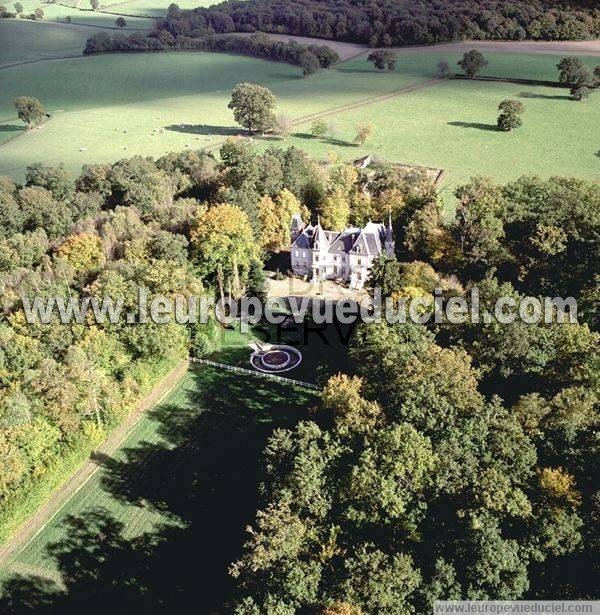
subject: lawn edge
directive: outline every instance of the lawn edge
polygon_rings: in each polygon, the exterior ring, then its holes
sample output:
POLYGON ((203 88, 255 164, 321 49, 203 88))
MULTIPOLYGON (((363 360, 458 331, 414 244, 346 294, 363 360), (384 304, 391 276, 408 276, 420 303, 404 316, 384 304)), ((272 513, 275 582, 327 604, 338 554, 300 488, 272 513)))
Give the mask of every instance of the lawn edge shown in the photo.
POLYGON ((119 426, 114 429, 102 443, 74 473, 58 488, 49 497, 28 520, 21 525, 4 544, 0 545, 0 566, 7 566, 11 557, 23 547, 26 543, 35 538, 69 501, 76 494, 82 489, 102 466, 94 460, 95 454, 109 455, 115 452, 122 444, 149 410, 159 403, 173 390, 179 385, 189 368, 189 363, 186 358, 167 374, 138 405, 119 426))

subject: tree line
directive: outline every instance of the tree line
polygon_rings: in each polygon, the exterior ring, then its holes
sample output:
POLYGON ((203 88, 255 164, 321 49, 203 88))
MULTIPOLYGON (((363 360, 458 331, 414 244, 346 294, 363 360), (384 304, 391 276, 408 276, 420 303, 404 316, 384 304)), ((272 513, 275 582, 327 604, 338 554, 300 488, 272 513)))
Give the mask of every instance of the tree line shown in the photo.
POLYGON ((426 44, 465 39, 521 40, 526 39, 559 40, 586 39, 600 36, 600 11, 591 2, 575 1, 566 2, 535 0, 531 1, 485 0, 444 0, 433 3, 417 2, 413 0, 371 0, 365 3, 354 0, 336 0, 332 3, 321 0, 309 0, 299 3, 288 0, 227 0, 216 7, 181 10, 174 4, 170 6, 166 19, 158 26, 178 34, 215 32, 219 33, 259 31, 281 33, 368 44, 374 46, 426 44))
POLYGON ((302 67, 306 76, 312 74, 321 68, 327 68, 339 61, 339 54, 325 45, 301 45, 293 41, 286 42, 270 40, 267 36, 259 34, 248 37, 229 35, 200 34, 192 32, 185 34, 175 34, 164 28, 160 28, 147 34, 138 32, 128 35, 117 33, 111 36, 104 32, 99 32, 91 36, 86 42, 84 54, 88 55, 100 53, 117 52, 130 52, 186 50, 233 53, 278 61, 288 62, 302 67))

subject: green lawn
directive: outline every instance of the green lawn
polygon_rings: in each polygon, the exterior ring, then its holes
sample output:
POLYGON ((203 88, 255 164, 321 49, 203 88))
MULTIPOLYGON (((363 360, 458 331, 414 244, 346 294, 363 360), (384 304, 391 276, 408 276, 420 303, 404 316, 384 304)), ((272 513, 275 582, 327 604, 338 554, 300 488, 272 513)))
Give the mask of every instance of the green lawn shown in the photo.
POLYGON ((250 354, 249 344, 254 340, 275 344, 284 344, 297 348, 303 356, 300 365, 280 375, 314 384, 323 384, 330 375, 341 372, 348 372, 350 367, 347 355, 347 345, 353 330, 352 326, 336 324, 318 325, 307 319, 304 323, 295 324, 289 329, 266 323, 261 323, 250 327, 248 332, 242 333, 238 325, 221 329, 218 344, 218 350, 211 359, 232 365, 253 369, 249 362, 250 354))
POLYGON ((244 539, 244 526, 251 521, 256 504, 260 452, 273 428, 291 426, 307 415, 307 408, 317 400, 310 391, 203 366, 189 371, 176 388, 141 420, 114 456, 98 460, 101 469, 21 551, 16 553, 1 573, 0 608, 2 612, 2 596, 18 603, 19 593, 26 594, 30 605, 49 603, 52 608, 38 612, 76 613, 83 601, 91 600, 93 612, 152 612, 165 600, 172 607, 196 594, 198 612, 206 613, 219 608, 222 600, 231 591, 226 571, 244 539), (50 582, 32 580, 36 576, 47 578, 50 582), (67 591, 61 595, 59 588, 66 586, 67 591), (26 577, 15 581, 14 574, 26 577))
MULTIPOLYGON (((51 24, 58 25, 61 21, 61 26, 73 29, 83 26, 88 26, 98 28, 111 28, 118 29, 115 23, 117 15, 113 12, 93 11, 87 1, 82 1, 77 7, 54 3, 54 4, 45 3, 40 0, 20 0, 24 8, 23 14, 27 15, 35 12, 36 8, 41 8, 44 13, 43 19, 29 23, 40 24, 51 24), (67 23, 67 17, 71 18, 70 24, 67 23)), ((127 25, 124 31, 139 29, 152 29, 155 24, 155 18, 137 17, 135 12, 131 14, 135 16, 126 16, 127 25)), ((8 23, 30 21, 22 19, 4 20, 8 23)), ((12 11, 12 4, 8 3, 7 8, 12 11)), ((92 33, 97 30, 91 30, 92 33)), ((90 35, 89 31, 86 36, 90 35)))
MULTIPOLYGON (((378 73, 361 56, 304 80, 297 67, 239 56, 193 52, 109 55, 38 63, 0 70, 0 141, 16 134, 18 123, 13 117, 12 102, 16 96, 26 94, 39 97, 54 117, 41 128, 24 134, 0 147, 0 173, 22 179, 26 166, 36 161, 54 164, 62 162, 75 174, 84 163, 107 162, 137 154, 158 156, 168 151, 209 146, 238 131, 227 105, 234 84, 249 80, 270 87, 279 100, 279 110, 295 118, 389 92, 433 77, 437 62, 443 59, 454 65, 459 54, 441 53, 430 47, 421 51, 401 52, 394 73, 378 73)), ((487 173, 506 181, 523 173, 568 174, 597 178, 599 169, 600 130, 598 93, 582 105, 564 99, 565 90, 509 84, 453 81, 334 116, 339 128, 336 143, 316 142, 300 135, 289 140, 319 156, 333 150, 348 159, 367 151, 396 160, 448 169, 447 191, 474 173, 487 173), (526 104, 525 127, 512 134, 501 134, 485 128, 495 124, 497 104, 505 97, 518 97, 526 104), (351 145, 355 123, 372 120, 376 128, 375 136, 363 151, 351 145)), ((488 53, 489 64, 482 74, 523 78, 553 79, 556 75, 557 55, 488 53)), ((599 58, 583 58, 589 67, 599 64, 599 58)))
MULTIPOLYGON (((130 15, 145 15, 161 17, 166 14, 168 6, 172 3, 171 0, 124 0, 126 1, 112 3, 108 1, 102 4, 101 9, 105 11, 130 15)), ((180 9, 193 9, 199 7, 207 7, 219 3, 214 0, 178 0, 176 3, 180 9)))
MULTIPOLYGON (((85 42, 93 31, 86 28, 22 20, 0 20, 0 67, 6 66, 22 62, 62 56, 82 54, 85 42)), ((4 89, 7 78, 4 73, 0 71, 0 79, 4 89)), ((1 118, 7 113, 3 107, 1 118)))
POLYGON ((318 156, 333 152, 345 158, 357 157, 371 151, 384 158, 416 164, 443 168, 449 171, 445 187, 446 193, 475 174, 490 175, 503 182, 528 174, 544 176, 561 175, 597 179, 600 175, 600 94, 582 104, 569 99, 565 90, 542 87, 492 83, 447 81, 433 87, 336 116, 339 129, 338 140, 348 143, 342 145, 300 137, 292 137, 289 141, 318 156), (496 131, 497 105, 504 98, 519 99, 525 106, 522 128, 510 133, 496 131), (355 124, 371 121, 376 127, 374 137, 362 150, 352 144, 355 124), (385 128, 380 120, 385 117, 385 128))

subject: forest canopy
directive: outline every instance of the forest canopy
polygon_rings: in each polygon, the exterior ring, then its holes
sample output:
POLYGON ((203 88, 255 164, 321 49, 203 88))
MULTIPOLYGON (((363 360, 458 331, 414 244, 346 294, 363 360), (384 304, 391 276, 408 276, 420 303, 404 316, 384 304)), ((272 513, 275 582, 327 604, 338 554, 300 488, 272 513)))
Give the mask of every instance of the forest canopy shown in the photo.
POLYGON ((600 10, 591 2, 558 2, 554 0, 439 0, 435 2, 418 2, 414 0, 384 0, 364 2, 357 0, 247 0, 230 0, 208 8, 198 8, 191 11, 180 10, 176 5, 171 5, 167 17, 158 24, 158 29, 167 31, 174 35, 187 35, 191 32, 208 33, 253 32, 258 31, 298 35, 381 46, 416 44, 427 44, 466 39, 518 40, 529 39, 552 40, 570 40, 600 37, 600 10))

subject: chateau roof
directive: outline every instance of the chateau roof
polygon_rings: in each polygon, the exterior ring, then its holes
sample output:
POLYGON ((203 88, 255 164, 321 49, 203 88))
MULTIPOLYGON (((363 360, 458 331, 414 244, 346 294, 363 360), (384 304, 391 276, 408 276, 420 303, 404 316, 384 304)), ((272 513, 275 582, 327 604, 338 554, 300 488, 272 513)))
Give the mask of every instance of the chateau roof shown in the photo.
POLYGON ((307 249, 312 248, 317 244, 320 250, 325 249, 329 252, 346 253, 363 253, 367 255, 377 256, 383 252, 383 246, 386 240, 391 241, 391 229, 387 229, 383 224, 370 222, 363 228, 349 227, 340 233, 323 229, 319 223, 315 226, 309 225, 303 228, 301 233, 293 243, 292 247, 307 249))

